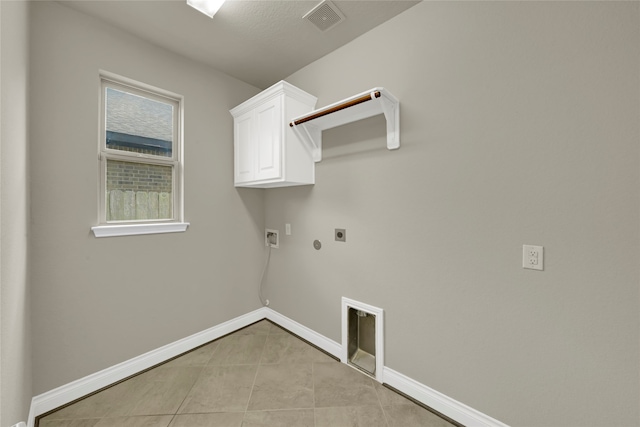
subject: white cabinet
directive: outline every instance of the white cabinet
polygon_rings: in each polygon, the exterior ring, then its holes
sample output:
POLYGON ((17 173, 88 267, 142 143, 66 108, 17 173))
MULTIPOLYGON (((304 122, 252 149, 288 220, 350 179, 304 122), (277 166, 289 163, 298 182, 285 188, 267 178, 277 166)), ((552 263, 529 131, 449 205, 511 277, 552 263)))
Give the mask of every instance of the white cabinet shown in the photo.
POLYGON ((291 118, 310 112, 315 108, 317 98, 285 82, 281 81, 231 110, 234 120, 234 179, 236 187, 249 187, 264 188, 314 184, 315 180, 315 163, 309 151, 294 134, 288 123, 291 118))

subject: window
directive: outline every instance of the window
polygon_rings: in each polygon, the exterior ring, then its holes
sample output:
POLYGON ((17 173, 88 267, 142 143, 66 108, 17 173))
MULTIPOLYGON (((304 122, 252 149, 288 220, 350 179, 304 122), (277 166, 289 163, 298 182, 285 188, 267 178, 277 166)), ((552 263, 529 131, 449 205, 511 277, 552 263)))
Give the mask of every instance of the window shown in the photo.
POLYGON ((184 231, 189 224, 183 223, 182 191, 182 98, 178 95, 112 75, 101 74, 100 148, 99 158, 100 166, 100 177, 99 226, 92 228, 96 237, 121 235, 184 231))

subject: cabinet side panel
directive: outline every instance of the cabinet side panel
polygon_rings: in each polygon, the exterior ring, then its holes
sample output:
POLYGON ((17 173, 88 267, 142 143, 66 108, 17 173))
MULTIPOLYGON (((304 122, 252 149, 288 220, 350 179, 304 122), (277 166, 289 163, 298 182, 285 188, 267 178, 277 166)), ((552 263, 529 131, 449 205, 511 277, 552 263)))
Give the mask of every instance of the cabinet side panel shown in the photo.
POLYGON ((234 175, 236 184, 253 180, 254 178, 254 163, 255 157, 251 148, 252 128, 251 130, 252 114, 251 112, 242 116, 235 120, 235 136, 234 155, 235 171, 234 175))
POLYGON ((314 105, 307 105, 297 100, 291 98, 287 98, 284 115, 284 127, 285 141, 284 148, 285 152, 283 157, 287 165, 287 180, 293 182, 305 184, 315 184, 315 164, 309 151, 298 138, 288 124, 294 118, 304 114, 308 113, 314 109, 314 105))

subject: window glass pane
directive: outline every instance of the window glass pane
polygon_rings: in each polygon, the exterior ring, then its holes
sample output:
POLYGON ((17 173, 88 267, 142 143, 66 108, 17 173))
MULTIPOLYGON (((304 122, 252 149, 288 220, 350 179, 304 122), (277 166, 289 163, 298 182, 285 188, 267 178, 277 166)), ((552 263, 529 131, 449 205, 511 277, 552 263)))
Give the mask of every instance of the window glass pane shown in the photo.
POLYGON ((156 155, 166 157, 171 157, 173 148, 173 118, 174 110, 173 105, 107 87, 106 92, 106 147, 111 149, 156 155))
POLYGON ((173 167, 169 166, 119 161, 107 159, 106 177, 107 181, 106 190, 106 221, 122 221, 160 219, 173 219, 172 192, 172 185, 173 167))

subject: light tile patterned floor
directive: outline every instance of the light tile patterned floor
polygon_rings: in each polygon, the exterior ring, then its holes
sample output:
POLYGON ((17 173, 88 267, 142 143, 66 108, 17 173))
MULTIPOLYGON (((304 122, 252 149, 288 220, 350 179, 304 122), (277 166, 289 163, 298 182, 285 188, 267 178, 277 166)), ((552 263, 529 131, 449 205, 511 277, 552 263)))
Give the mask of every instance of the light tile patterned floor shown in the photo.
POLYGON ((452 427, 450 423, 377 383, 367 376, 335 360, 270 322, 263 320, 191 352, 40 419, 39 427, 301 427, 411 427, 415 426, 452 427))

